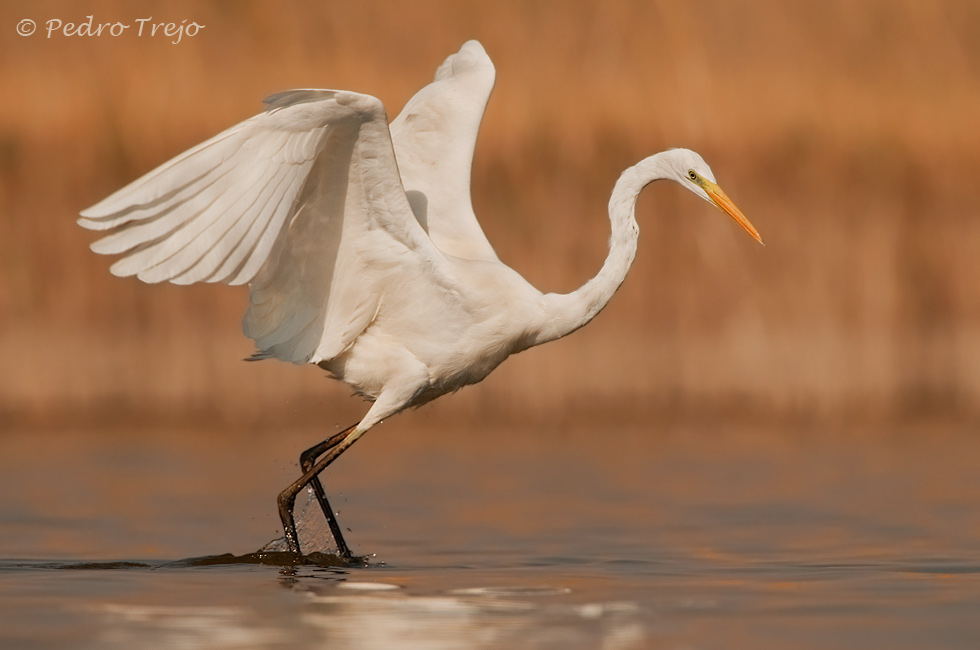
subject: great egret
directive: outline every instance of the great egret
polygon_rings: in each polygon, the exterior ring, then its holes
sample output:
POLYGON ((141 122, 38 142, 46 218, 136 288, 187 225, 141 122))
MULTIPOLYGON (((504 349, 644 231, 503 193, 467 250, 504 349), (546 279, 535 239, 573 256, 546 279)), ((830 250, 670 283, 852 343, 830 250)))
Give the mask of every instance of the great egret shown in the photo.
POLYGON ((302 475, 278 496, 279 509, 289 550, 300 553, 293 512, 296 495, 311 484, 327 519, 341 558, 352 558, 317 476, 367 431, 387 417, 483 379, 509 355, 564 336, 587 324, 607 303, 623 281, 635 255, 638 232, 633 210, 639 192, 653 180, 671 179, 729 214, 761 244, 758 232, 718 186, 708 165, 692 150, 674 149, 653 155, 625 171, 615 185, 609 204, 611 231, 608 256, 597 276, 570 294, 541 293, 499 260, 479 226, 470 203, 470 168, 479 125, 494 82, 495 69, 480 43, 471 40, 439 67, 434 81, 417 93, 389 126, 382 103, 374 97, 347 91, 299 89, 266 98, 266 110, 174 158, 81 213, 82 227, 111 232, 91 246, 99 254, 123 254, 110 268, 116 276, 135 276, 146 282, 250 284, 250 304, 242 325, 258 348, 253 358, 316 364, 373 403, 361 421, 301 454, 302 475))

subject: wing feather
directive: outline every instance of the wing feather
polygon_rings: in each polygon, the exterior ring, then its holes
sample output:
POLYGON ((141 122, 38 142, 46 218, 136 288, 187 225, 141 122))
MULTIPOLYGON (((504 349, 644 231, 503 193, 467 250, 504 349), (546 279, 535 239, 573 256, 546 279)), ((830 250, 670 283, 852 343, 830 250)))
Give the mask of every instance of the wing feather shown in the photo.
MULTIPOLYGON (((291 206, 317 153, 317 144, 330 124, 330 114, 318 123, 309 124, 309 116, 284 114, 281 107, 239 124, 170 161, 96 205, 82 212, 81 226, 96 229, 117 229, 113 233, 92 245, 98 253, 127 253, 111 270, 116 275, 137 275, 146 282, 174 281, 184 283, 201 280, 228 281, 228 276, 216 273, 216 263, 224 259, 223 251, 214 247, 222 242, 234 249, 243 243, 246 250, 260 250, 255 241, 233 242, 222 237, 235 221, 273 219, 273 234, 286 218, 286 211, 262 212, 255 198, 270 190, 276 204, 291 206), (276 169, 288 175, 290 182, 278 182, 276 169), (199 264, 206 255, 207 264, 199 264)), ((248 277, 234 277, 237 283, 248 281, 248 277)), ((268 229, 244 230, 262 234, 268 229)))
POLYGON ((156 214, 161 204, 165 205, 175 198, 201 184, 207 184, 206 178, 212 168, 199 162, 206 159, 217 164, 221 159, 221 154, 216 154, 214 149, 223 149, 223 157, 230 157, 242 142, 240 135, 243 125, 239 124, 194 147, 119 190, 99 203, 83 211, 79 223, 84 227, 95 230, 107 230, 131 221, 144 219, 150 214, 156 214))
POLYGON ((257 356, 300 362, 325 360, 345 350, 376 316, 389 278, 414 266, 416 274, 449 283, 442 256, 414 217, 399 176, 383 106, 374 97, 341 91, 300 89, 271 96, 265 112, 235 126, 169 161, 82 213, 79 223, 88 229, 110 231, 92 247, 98 253, 123 255, 111 268, 117 276, 137 275, 142 281, 187 284, 198 282, 250 283, 250 306, 242 325, 259 349, 257 356))
POLYGON ((404 186, 410 197, 416 216, 440 250, 456 256, 471 259, 496 260, 496 254, 480 227, 472 207, 470 193, 471 167, 480 123, 495 80, 494 66, 481 45, 475 41, 469 41, 438 68, 434 81, 419 91, 408 103, 389 128, 404 186))

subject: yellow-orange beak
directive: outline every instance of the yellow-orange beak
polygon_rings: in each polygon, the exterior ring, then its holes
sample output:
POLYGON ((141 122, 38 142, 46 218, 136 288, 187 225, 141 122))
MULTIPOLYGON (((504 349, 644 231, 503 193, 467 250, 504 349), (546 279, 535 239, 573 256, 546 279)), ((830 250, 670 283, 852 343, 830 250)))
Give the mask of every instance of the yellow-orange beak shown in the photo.
POLYGON ((718 185, 706 179, 701 179, 701 186, 715 205, 728 214, 748 232, 755 240, 764 245, 760 235, 756 229, 722 190, 718 185))

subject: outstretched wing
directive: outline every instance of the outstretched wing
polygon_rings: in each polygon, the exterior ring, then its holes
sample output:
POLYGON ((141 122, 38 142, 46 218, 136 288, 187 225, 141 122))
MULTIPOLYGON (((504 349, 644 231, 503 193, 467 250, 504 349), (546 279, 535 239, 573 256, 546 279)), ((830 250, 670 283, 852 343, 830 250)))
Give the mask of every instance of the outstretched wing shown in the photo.
POLYGON ((439 67, 434 81, 419 91, 389 126, 402 180, 417 218, 440 250, 462 258, 496 260, 496 254, 480 228, 472 207, 470 195, 471 167, 479 126, 495 80, 494 66, 478 41, 469 41, 439 67))
POLYGON ((345 349, 374 318, 383 295, 385 274, 397 267, 422 268, 438 279, 443 259, 413 216, 398 175, 383 107, 376 98, 344 91, 294 90, 269 97, 267 111, 231 128, 166 163, 83 212, 79 223, 86 228, 112 231, 91 246, 98 253, 124 255, 110 269, 119 276, 137 275, 143 281, 251 283, 250 306, 244 322, 245 333, 256 341, 260 354, 294 362, 328 360, 345 349))

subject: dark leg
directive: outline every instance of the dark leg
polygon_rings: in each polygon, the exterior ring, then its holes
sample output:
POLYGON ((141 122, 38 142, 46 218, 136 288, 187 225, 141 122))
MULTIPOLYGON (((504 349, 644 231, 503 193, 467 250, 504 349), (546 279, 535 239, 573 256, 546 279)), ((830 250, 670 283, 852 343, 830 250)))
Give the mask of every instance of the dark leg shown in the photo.
POLYGON ((279 513, 283 525, 286 541, 291 552, 301 554, 293 511, 297 494, 306 486, 312 484, 317 499, 324 513, 338 549, 338 554, 345 559, 350 559, 352 555, 345 542, 327 499, 318 475, 359 437, 360 433, 352 426, 304 452, 301 456, 300 462, 304 472, 302 476, 280 493, 278 500, 279 513), (315 459, 322 454, 323 458, 314 463, 315 459))
MULTIPOLYGON (((350 559, 352 554, 343 537, 342 532, 333 510, 329 503, 319 476, 315 475, 310 482, 317 500, 324 515, 338 551, 338 555, 344 559, 350 559)), ((300 457, 300 466, 304 472, 310 471, 318 457, 340 443, 343 439, 356 425, 352 425, 346 429, 323 442, 303 452, 300 457)))

